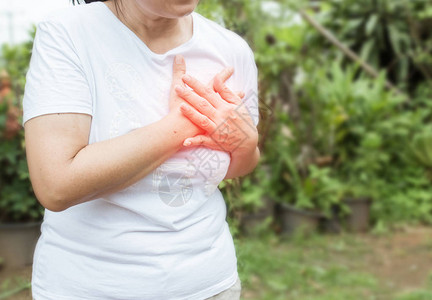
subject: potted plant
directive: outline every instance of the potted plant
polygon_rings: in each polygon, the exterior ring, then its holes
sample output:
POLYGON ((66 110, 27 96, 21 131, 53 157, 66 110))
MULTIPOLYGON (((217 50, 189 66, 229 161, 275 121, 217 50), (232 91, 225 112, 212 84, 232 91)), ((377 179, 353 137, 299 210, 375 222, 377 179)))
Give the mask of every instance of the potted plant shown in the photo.
POLYGON ((297 166, 288 151, 280 154, 280 163, 276 165, 273 173, 274 183, 272 189, 275 198, 279 199, 277 214, 280 224, 282 233, 288 235, 298 230, 309 232, 317 230, 323 218, 331 216, 332 207, 340 201, 340 195, 341 191, 339 181, 333 176, 331 167, 319 167, 313 163, 308 165, 306 171, 301 171, 301 167, 297 166))
POLYGON ((32 41, 23 44, 14 46, 3 46, 0 58, 0 62, 4 69, 0 74, 0 198, 0 256, 4 261, 4 265, 8 267, 18 267, 32 263, 32 258, 35 245, 40 234, 40 225, 43 218, 43 208, 36 199, 30 182, 25 152, 24 131, 21 125, 21 108, 19 99, 22 99, 23 89, 25 81, 25 75, 30 58, 30 52, 32 45, 32 41))
POLYGON ((358 232, 366 232, 369 228, 371 207, 373 198, 377 198, 378 185, 385 173, 386 167, 389 164, 391 155, 383 141, 382 135, 378 129, 369 129, 363 126, 357 125, 357 128, 361 128, 360 133, 353 133, 350 137, 352 140, 350 144, 348 137, 345 146, 340 145, 340 161, 337 170, 343 184, 342 200, 339 209, 338 221, 344 224, 349 231, 358 232))
POLYGON ((349 231, 358 232, 364 232, 369 229, 370 217, 370 212, 372 200, 371 189, 372 187, 367 188, 366 186, 358 182, 356 183, 350 183, 345 186, 341 203, 343 206, 341 210, 343 213, 338 217, 343 216, 342 222, 344 223, 346 227, 349 231))
POLYGON ((236 222, 241 232, 248 235, 252 235, 268 228, 273 219, 274 205, 274 201, 267 193, 268 185, 269 171, 266 165, 260 163, 257 167, 254 172, 245 177, 227 180, 223 181, 219 186, 224 194, 224 198, 226 199, 230 214, 236 222))
POLYGON ((20 110, 18 106, 14 101, 13 93, 10 92, 10 81, 3 75, 1 79, 0 92, 0 142, 0 256, 4 259, 5 265, 14 267, 26 265, 31 263, 35 244, 40 233, 40 226, 43 215, 43 208, 38 202, 33 192, 28 173, 24 141, 24 133, 20 121, 20 110))

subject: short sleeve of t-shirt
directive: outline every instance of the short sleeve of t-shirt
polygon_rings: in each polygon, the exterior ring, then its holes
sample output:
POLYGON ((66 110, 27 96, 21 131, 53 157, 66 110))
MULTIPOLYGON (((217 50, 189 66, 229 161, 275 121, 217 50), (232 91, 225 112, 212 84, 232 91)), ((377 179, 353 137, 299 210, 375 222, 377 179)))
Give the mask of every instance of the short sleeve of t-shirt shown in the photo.
POLYGON ((26 79, 25 91, 23 101, 23 124, 28 120, 37 116, 53 113, 83 113, 92 115, 92 99, 88 83, 78 55, 68 34, 61 25, 48 21, 44 21, 39 24, 36 32, 30 64, 26 79))
POLYGON ((243 101, 256 127, 259 122, 259 118, 258 85, 258 73, 256 63, 255 65, 254 55, 251 49, 248 46, 247 51, 245 57, 245 61, 243 64, 244 68, 243 75, 245 78, 245 83, 243 91, 245 94, 243 101))

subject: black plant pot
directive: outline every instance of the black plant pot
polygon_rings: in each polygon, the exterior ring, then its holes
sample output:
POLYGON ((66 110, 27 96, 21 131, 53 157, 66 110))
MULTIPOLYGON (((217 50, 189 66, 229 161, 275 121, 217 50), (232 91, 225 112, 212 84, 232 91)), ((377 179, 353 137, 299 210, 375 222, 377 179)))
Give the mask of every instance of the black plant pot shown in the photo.
POLYGON ((264 204, 258 211, 245 213, 241 216, 241 220, 240 225, 241 229, 244 234, 248 235, 255 234, 256 228, 263 224, 267 219, 273 216, 274 206, 274 200, 269 197, 263 197, 263 202, 264 204))
POLYGON ((259 213, 246 213, 248 214, 244 214, 241 218, 240 229, 241 227, 241 232, 246 235, 253 235, 256 231, 259 226, 262 225, 269 216, 265 214, 259 213))
POLYGON ((35 247, 40 234, 40 227, 42 222, 33 222, 35 223, 0 224, 0 256, 4 261, 5 267, 16 268, 24 267, 24 266, 32 264, 35 247))
POLYGON ((346 221, 347 229, 354 232, 365 232, 369 230, 369 226, 371 199, 366 197, 362 198, 348 198, 344 200, 344 201, 351 211, 349 215, 347 216, 346 221))
POLYGON ((342 225, 344 221, 342 217, 340 216, 341 210, 339 206, 334 204, 331 208, 331 217, 328 217, 324 216, 320 221, 320 228, 324 233, 339 234, 342 230, 342 225))
POLYGON ((281 204, 278 209, 278 215, 280 220, 281 226, 281 233, 285 235, 290 235, 298 231, 305 233, 310 233, 315 232, 318 228, 319 222, 323 215, 317 212, 301 210, 294 207, 286 204, 281 204))

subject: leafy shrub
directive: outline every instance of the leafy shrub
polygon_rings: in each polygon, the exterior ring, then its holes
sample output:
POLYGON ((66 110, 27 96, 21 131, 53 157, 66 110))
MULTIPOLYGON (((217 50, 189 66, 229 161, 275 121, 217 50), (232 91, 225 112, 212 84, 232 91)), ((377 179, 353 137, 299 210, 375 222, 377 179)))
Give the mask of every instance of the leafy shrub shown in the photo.
MULTIPOLYGON (((15 135, 11 136, 8 127, 12 126, 10 120, 10 106, 6 101, 0 104, 0 140, 2 141, 0 144, 0 222, 20 222, 37 221, 42 218, 42 208, 34 196, 29 177, 23 139, 24 135, 22 128, 18 131, 15 131, 15 135)), ((19 122, 17 118, 12 122, 19 122)))
MULTIPOLYGON (((430 79, 432 75, 432 63, 430 56, 432 37, 429 29, 432 23, 432 11, 429 0, 422 0, 326 0, 321 2, 322 13, 318 16, 323 25, 335 33, 337 37, 355 51, 361 55, 362 59, 372 64, 375 68, 386 70, 391 80, 408 89, 412 90, 425 79, 430 79)), ((319 43, 327 44, 319 37, 319 43)))
POLYGON ((43 208, 37 200, 33 192, 29 177, 25 150, 24 137, 24 131, 21 125, 21 109, 20 100, 23 96, 25 81, 25 76, 28 67, 34 34, 34 28, 31 34, 32 38, 28 42, 13 46, 3 45, 0 57, 0 70, 4 69, 10 78, 10 82, 4 78, 0 79, 3 91, 9 88, 5 85, 10 85, 10 92, 6 95, 0 95, 0 207, 0 222, 28 222, 41 220, 43 215, 43 208))

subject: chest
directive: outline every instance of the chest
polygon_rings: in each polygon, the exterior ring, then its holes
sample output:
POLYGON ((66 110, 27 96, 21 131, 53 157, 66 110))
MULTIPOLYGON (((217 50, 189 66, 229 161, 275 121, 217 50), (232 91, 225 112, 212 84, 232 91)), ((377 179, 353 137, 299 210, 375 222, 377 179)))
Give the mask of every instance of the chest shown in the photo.
MULTIPOLYGON (((169 97, 173 79, 172 68, 174 54, 161 59, 156 60, 138 52, 134 57, 107 57, 100 67, 92 66, 94 108, 93 106, 94 116, 93 121, 97 133, 96 140, 110 139, 128 132, 134 129, 154 123, 168 114, 169 110, 169 97)), ((198 56, 191 54, 185 53, 186 73, 195 77, 205 84, 211 81, 215 75, 230 63, 214 55, 204 55, 198 56)), ((236 81, 231 79, 226 83, 234 89, 236 81)))

